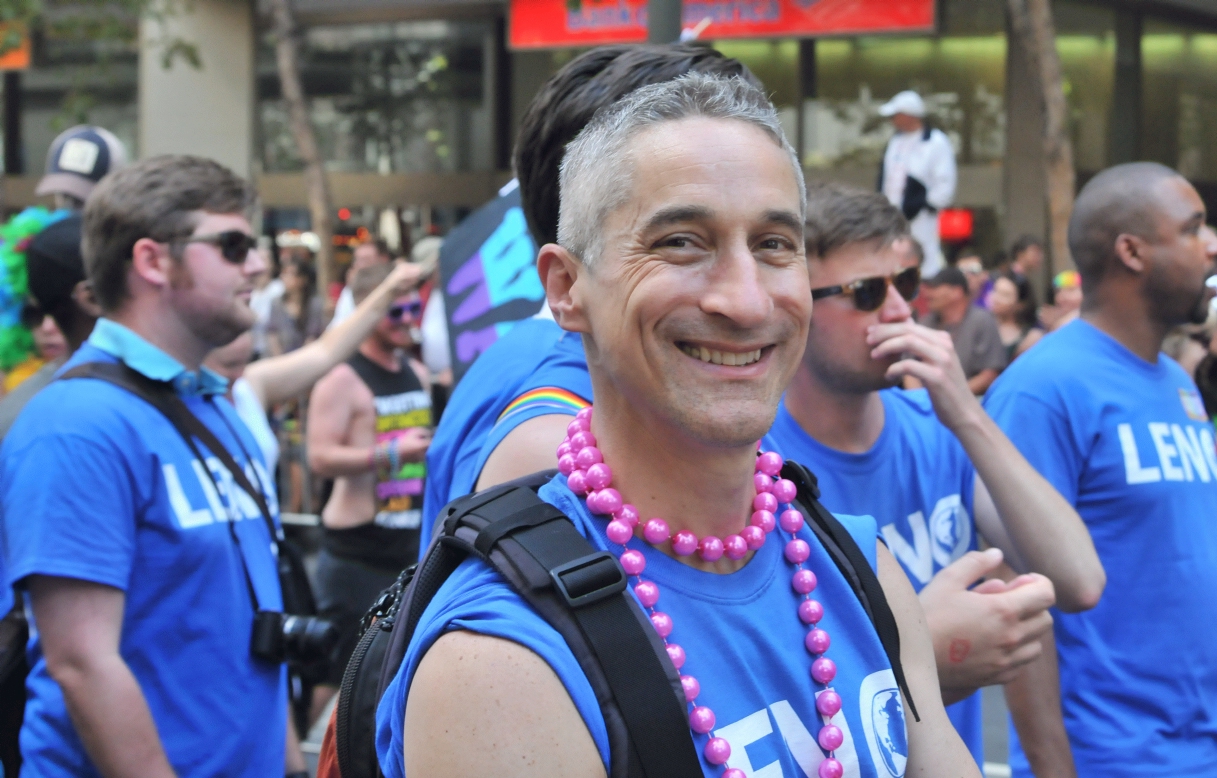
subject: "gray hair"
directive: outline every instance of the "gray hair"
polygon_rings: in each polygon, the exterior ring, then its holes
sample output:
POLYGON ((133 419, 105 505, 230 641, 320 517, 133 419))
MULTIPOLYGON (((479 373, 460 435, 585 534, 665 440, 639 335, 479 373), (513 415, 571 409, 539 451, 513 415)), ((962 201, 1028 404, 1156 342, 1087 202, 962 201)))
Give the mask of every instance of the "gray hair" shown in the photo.
POLYGON ((738 76, 728 78, 698 73, 690 73, 675 79, 639 88, 597 114, 567 147, 560 168, 560 196, 558 243, 590 267, 597 260, 603 248, 602 226, 607 215, 628 202, 632 188, 632 174, 629 159, 629 141, 644 130, 664 122, 694 117, 735 120, 747 123, 763 131, 789 155, 799 190, 801 216, 807 211, 803 172, 796 153, 784 134, 774 106, 761 90, 738 76))

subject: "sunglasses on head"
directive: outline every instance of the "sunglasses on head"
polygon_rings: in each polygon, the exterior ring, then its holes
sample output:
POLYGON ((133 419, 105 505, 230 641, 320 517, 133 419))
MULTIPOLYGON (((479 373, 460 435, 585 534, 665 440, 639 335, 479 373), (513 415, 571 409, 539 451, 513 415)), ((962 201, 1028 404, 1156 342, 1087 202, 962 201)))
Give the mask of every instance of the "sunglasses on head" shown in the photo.
POLYGON ((173 242, 181 244, 196 243, 205 243, 216 246, 225 260, 233 264, 245 264, 249 254, 257 245, 257 239, 248 233, 238 230, 228 230, 216 234, 194 235, 179 239, 173 242))
POLYGON ((868 312, 877 310, 885 301, 889 284, 895 287, 897 291, 906 302, 910 302, 917 296, 921 280, 920 269, 915 267, 901 271, 890 276, 880 276, 861 279, 848 284, 818 288, 811 291, 812 299, 816 300, 843 294, 852 297, 856 310, 868 312))
POLYGON ((416 300, 405 304, 395 304, 389 308, 387 314, 388 318, 397 321, 408 315, 409 319, 417 319, 421 313, 423 307, 421 301, 416 300))

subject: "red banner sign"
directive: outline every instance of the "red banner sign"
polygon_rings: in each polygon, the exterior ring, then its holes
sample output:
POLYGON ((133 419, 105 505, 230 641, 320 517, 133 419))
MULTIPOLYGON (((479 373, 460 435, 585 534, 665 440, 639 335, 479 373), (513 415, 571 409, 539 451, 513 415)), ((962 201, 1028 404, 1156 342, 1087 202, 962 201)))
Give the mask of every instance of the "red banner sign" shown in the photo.
MULTIPOLYGON (((683 25, 686 30, 698 30, 699 39, 783 37, 802 37, 889 32, 933 31, 935 26, 935 0, 684 0, 683 25)), ((510 0, 510 46, 517 49, 590 46, 614 43, 644 42, 646 38, 647 0, 510 0)))

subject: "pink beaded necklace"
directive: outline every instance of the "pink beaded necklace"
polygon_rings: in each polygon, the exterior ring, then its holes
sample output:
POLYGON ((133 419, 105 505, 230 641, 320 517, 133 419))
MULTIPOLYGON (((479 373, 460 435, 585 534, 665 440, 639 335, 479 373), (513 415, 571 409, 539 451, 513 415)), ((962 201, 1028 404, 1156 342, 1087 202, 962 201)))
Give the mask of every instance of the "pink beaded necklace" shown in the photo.
MULTIPOLYGON (((816 574, 803 566, 811 553, 807 542, 795 536, 805 523, 800 512, 791 505, 798 491, 792 481, 779 477, 784 461, 776 452, 766 452, 757 457, 754 481, 756 492, 750 524, 737 533, 722 539, 711 535, 701 538, 686 530, 672 534, 666 521, 655 517, 643 523, 642 538, 655 547, 669 541, 676 556, 688 556, 696 552, 702 560, 712 562, 725 555, 735 561, 762 547, 777 525, 791 536, 785 547, 785 557, 795 568, 791 585, 799 597, 798 618, 810 627, 803 644, 814 657, 810 671, 814 682, 826 688, 816 696, 816 709, 826 720, 816 739, 829 756, 819 765, 818 778, 841 778, 845 770, 834 754, 843 742, 843 732, 831 721, 843 705, 840 696, 829 685, 837 675, 834 661, 824 656, 832 643, 827 632, 817 626, 825 614, 822 604, 810 597, 817 585, 816 574), (786 509, 775 516, 783 503, 786 509)), ((589 512, 610 517, 605 533, 609 541, 624 548, 619 558, 624 571, 635 579, 634 593, 644 606, 675 667, 680 671, 687 660, 682 646, 667 640, 675 628, 671 617, 655 608, 660 596, 659 586, 641 577, 647 562, 641 550, 628 548, 640 519, 636 507, 623 501, 621 494, 612 487, 612 469, 605 463, 591 431, 592 407, 581 410, 567 427, 567 436, 557 451, 559 471, 567 477, 567 485, 576 496, 585 496, 589 512)), ((689 724, 695 735, 708 735, 717 721, 712 709, 697 704, 701 684, 691 675, 681 674, 680 679, 690 709, 689 724)), ((724 765, 731 756, 731 745, 721 737, 710 737, 702 752, 706 760, 713 765, 724 765)), ((743 770, 728 767, 722 778, 746 778, 743 770)))

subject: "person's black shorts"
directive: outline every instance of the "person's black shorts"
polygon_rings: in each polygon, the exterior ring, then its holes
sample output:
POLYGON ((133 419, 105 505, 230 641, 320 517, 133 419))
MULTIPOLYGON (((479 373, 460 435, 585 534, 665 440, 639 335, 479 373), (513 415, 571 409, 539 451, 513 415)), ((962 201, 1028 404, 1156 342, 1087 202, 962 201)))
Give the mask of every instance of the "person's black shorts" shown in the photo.
POLYGON ((395 582, 401 570, 391 571, 335 556, 323 548, 319 553, 314 584, 319 615, 333 622, 340 634, 335 658, 322 682, 336 687, 340 685, 347 663, 358 641, 358 631, 360 620, 382 591, 395 582))

